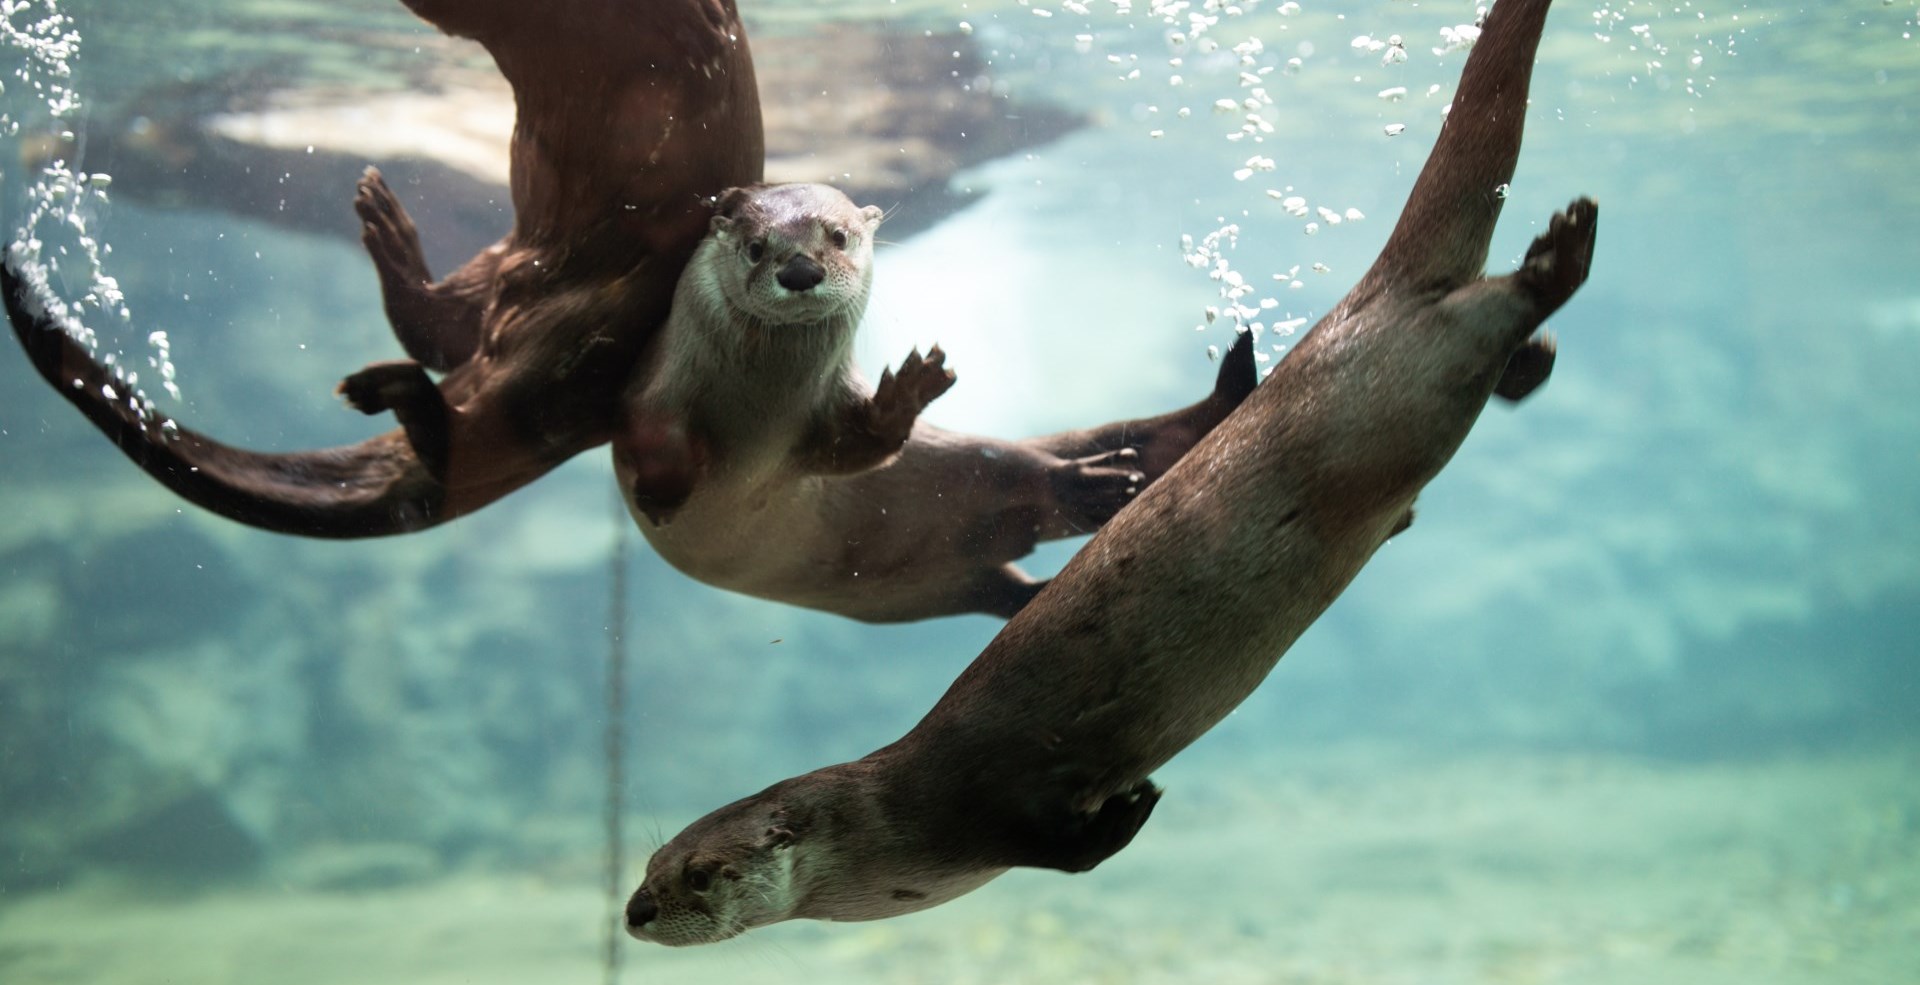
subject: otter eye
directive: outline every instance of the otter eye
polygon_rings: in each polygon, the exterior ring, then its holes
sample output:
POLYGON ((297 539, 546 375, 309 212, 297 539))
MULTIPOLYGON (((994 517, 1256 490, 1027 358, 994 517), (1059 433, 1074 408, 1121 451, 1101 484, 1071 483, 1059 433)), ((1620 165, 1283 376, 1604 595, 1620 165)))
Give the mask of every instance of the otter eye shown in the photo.
POLYGON ((747 251, 750 262, 757 263, 763 259, 766 251, 765 242, 756 240, 750 244, 747 251))
POLYGON ((834 229, 830 234, 830 239, 835 248, 843 250, 847 248, 849 240, 846 231, 839 229, 834 229))
POLYGON ((689 889, 695 892, 702 893, 706 892, 711 888, 712 876, 709 871, 702 869, 694 869, 688 871, 685 878, 686 883, 689 889))

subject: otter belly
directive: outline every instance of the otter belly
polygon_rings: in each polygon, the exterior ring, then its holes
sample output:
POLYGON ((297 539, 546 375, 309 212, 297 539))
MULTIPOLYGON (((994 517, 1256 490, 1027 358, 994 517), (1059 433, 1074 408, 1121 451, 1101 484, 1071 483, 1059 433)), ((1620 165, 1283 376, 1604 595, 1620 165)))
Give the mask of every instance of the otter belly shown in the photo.
POLYGON ((788 475, 753 481, 706 480, 666 524, 655 524, 636 510, 632 513, 644 537, 659 555, 682 572, 720 588, 786 601, 791 587, 824 580, 835 585, 842 579, 831 560, 837 556, 830 541, 838 536, 823 527, 820 508, 820 478, 788 475))

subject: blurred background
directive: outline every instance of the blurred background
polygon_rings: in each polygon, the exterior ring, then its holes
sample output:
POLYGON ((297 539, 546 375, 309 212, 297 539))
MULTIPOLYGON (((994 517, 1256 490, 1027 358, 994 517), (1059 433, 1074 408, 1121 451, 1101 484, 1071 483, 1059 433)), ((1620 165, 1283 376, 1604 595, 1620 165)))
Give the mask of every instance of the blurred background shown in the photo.
MULTIPOLYGON (((1583 193, 1603 206, 1594 277, 1552 322, 1561 357, 1551 384, 1518 409, 1496 404, 1396 537, 1242 708, 1161 773, 1168 796, 1132 848, 1086 876, 1018 871, 947 907, 876 925, 783 925, 696 952, 623 944, 626 979, 990 982, 1896 982, 1920 966, 1920 348, 1920 185, 1913 180, 1920 51, 1913 0, 1817 6, 1562 0, 1540 50, 1526 143, 1489 266, 1510 269, 1553 211, 1583 193)), ((400 539, 330 544, 259 532, 195 510, 143 475, 38 378, 11 342, 0 350, 0 978, 9 982, 556 981, 603 977, 607 659, 627 653, 625 876, 689 819, 789 775, 865 754, 909 728, 999 628, 986 616, 876 627, 724 593, 682 577, 648 552, 619 506, 605 453, 589 453, 480 514, 400 539), (615 539, 627 539, 627 635, 610 638, 615 539)), ((1476 19, 1472 2, 1147 3, 742 0, 766 106, 771 178, 831 181, 889 213, 860 360, 873 371, 937 340, 960 380, 928 413, 941 426, 1012 437, 1169 410, 1205 392, 1243 304, 1269 366, 1372 262, 1430 146, 1464 60, 1447 33, 1476 19), (1255 291, 1231 301, 1204 245, 1255 291)), ((84 108, 51 123, 18 45, 6 48, 3 218, 15 229, 40 163, 57 154, 114 182, 86 217, 133 317, 90 324, 127 365, 147 366, 150 331, 166 331, 182 397, 151 394, 189 425, 246 448, 293 449, 352 442, 389 426, 342 408, 331 387, 364 362, 398 357, 349 204, 359 169, 377 163, 418 220, 434 271, 443 273, 504 233, 509 93, 479 47, 438 35, 391 0, 66 0, 80 42, 68 80, 84 108)), ((6 4, 12 34, 45 14, 45 2, 6 4)), ((1033 559, 1048 571, 1078 544, 1033 559)))

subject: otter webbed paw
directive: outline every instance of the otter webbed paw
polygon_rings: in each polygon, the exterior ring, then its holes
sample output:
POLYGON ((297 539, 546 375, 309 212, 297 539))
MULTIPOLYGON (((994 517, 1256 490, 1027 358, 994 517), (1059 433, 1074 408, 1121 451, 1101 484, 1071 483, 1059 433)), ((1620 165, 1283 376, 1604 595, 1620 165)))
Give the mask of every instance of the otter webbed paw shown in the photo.
POLYGON ((845 475, 877 467, 899 452, 906 443, 921 410, 953 386, 956 374, 944 368, 944 352, 935 345, 924 358, 914 349, 897 372, 887 369, 871 397, 862 398, 849 392, 847 401, 817 422, 795 454, 804 469, 818 474, 845 475))
POLYGON ((944 367, 945 353, 935 344, 924 359, 917 349, 911 351, 898 372, 885 370, 869 404, 869 428, 880 441, 890 444, 895 451, 905 443, 918 416, 929 404, 953 386, 957 375, 944 367))
POLYGON ((450 412, 440 391, 419 363, 408 359, 373 363, 348 376, 337 386, 336 391, 355 409, 370 415, 389 410, 393 411, 416 455, 436 481, 445 482, 450 454, 450 412))
POLYGON ((368 167, 357 184, 353 206, 362 223, 361 238, 379 277, 385 311, 395 335, 407 353, 431 369, 446 371, 470 359, 478 345, 478 311, 469 299, 445 295, 436 289, 413 221, 376 167, 368 167))
POLYGON ((1164 791, 1148 779, 1108 798, 1091 814, 1080 814, 1026 846, 1018 865, 1077 872, 1090 870, 1128 845, 1151 815, 1164 791))
POLYGON ((1549 378, 1556 358, 1557 346, 1551 334, 1543 333, 1529 340, 1513 353, 1495 387, 1495 394, 1505 400, 1516 403, 1530 395, 1549 378))
POLYGON ((1133 499, 1146 484, 1147 476, 1141 469, 1141 455, 1136 449, 1128 447, 1076 459, 1060 461, 1049 469, 1049 477, 1055 498, 1075 525, 1089 532, 1104 524, 1133 499))
POLYGON ((362 224, 362 242, 383 281, 423 294, 425 286, 432 281, 415 225, 377 168, 369 166, 357 182, 353 207, 362 224))
POLYGON ((1567 301, 1589 276, 1597 229, 1597 204, 1592 199, 1580 198, 1552 217, 1548 229, 1533 241, 1514 279, 1530 295, 1538 307, 1538 317, 1545 318, 1567 301))

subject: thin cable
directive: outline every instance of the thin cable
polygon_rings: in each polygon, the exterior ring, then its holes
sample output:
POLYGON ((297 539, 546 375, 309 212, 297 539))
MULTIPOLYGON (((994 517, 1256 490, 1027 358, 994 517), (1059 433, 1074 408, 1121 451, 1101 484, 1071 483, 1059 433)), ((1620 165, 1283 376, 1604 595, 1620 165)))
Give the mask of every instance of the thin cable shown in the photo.
POLYGON ((607 901, 603 961, 605 985, 619 985, 622 936, 624 925, 624 830, 624 762, 627 653, 625 644, 627 580, 627 515, 623 505, 617 505, 614 541, 610 556, 610 588, 607 630, 608 648, 606 658, 606 717, 604 739, 607 779, 604 818, 606 842, 605 888, 607 901))

